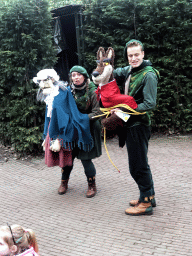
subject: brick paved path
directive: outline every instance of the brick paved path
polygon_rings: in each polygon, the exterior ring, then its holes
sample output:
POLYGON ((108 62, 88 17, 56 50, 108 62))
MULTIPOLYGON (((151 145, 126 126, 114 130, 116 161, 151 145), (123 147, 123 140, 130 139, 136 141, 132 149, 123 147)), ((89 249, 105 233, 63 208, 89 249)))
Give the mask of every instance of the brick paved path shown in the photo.
POLYGON ((0 161, 0 188, 1 202, 0 225, 4 225, 8 222, 12 224, 17 223, 34 230, 39 240, 40 256, 86 256, 90 255, 97 256, 145 256, 152 255, 156 256, 167 255, 172 256, 183 255, 192 256, 192 137, 163 137, 157 138, 153 137, 150 142, 149 151, 149 162, 152 170, 156 192, 157 205, 152 216, 128 216, 123 213, 128 206, 129 200, 138 198, 138 190, 128 172, 126 149, 118 148, 118 144, 116 139, 107 142, 110 157, 121 171, 119 174, 108 159, 104 147, 102 156, 94 161, 97 169, 97 178, 98 194, 93 198, 87 199, 85 195, 87 188, 86 178, 80 162, 76 160, 69 184, 69 189, 67 195, 58 195, 57 191, 60 181, 60 171, 59 167, 47 168, 42 159, 34 159, 30 162, 23 162, 19 160, 0 161))

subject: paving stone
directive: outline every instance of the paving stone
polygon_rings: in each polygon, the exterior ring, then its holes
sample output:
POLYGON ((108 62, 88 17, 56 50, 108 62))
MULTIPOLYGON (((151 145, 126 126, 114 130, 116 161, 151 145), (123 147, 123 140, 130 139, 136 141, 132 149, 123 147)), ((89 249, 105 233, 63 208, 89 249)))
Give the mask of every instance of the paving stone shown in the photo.
POLYGON ((147 256, 151 255, 158 256, 192 255, 192 169, 192 136, 180 137, 154 137, 150 139, 149 150, 149 163, 151 167, 155 186, 157 206, 154 210, 154 214, 150 216, 127 216, 124 212, 129 205, 130 199, 137 199, 139 195, 137 186, 129 174, 126 148, 119 148, 117 138, 107 141, 107 147, 111 158, 120 171, 119 174, 108 158, 104 146, 102 156, 94 161, 97 171, 96 181, 99 193, 93 198, 85 198, 87 187, 86 179, 80 160, 75 160, 74 168, 69 181, 69 191, 64 195, 58 195, 57 190, 60 183, 61 172, 59 167, 46 168, 43 158, 33 158, 29 160, 18 160, 10 159, 6 162, 0 160, 0 190, 2 209, 0 213, 1 225, 18 223, 35 231, 38 241, 41 256, 90 256, 147 256))

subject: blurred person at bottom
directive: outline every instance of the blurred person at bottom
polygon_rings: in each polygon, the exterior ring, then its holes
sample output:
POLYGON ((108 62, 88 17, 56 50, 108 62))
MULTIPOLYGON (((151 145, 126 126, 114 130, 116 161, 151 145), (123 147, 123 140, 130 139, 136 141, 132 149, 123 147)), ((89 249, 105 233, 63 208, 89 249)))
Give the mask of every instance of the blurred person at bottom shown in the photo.
POLYGON ((25 229, 21 226, 19 225, 11 225, 13 226, 6 225, 8 226, 4 226, 0 227, 0 256, 11 256, 15 255, 22 256, 39 256, 38 251, 38 247, 36 239, 35 234, 32 229, 25 229))

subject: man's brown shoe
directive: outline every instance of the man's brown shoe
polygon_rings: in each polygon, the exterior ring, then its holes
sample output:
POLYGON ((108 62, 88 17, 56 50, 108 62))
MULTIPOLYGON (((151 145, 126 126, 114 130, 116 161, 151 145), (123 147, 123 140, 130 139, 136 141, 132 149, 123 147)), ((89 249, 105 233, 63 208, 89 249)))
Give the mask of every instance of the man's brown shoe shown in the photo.
POLYGON ((91 184, 88 184, 88 189, 86 195, 87 198, 90 198, 95 196, 97 192, 96 186, 95 182, 91 184))
POLYGON ((151 203, 144 203, 140 202, 139 204, 134 207, 129 208, 125 210, 125 214, 130 215, 136 216, 143 215, 152 215, 153 213, 153 211, 151 203))
POLYGON ((70 180, 61 180, 61 184, 58 190, 58 194, 60 194, 61 195, 66 193, 68 188, 68 181, 70 180))
MULTIPOLYGON (((135 206, 139 204, 140 203, 139 199, 137 200, 131 200, 129 203, 130 206, 135 206)), ((152 207, 156 207, 156 201, 154 197, 152 200, 151 198, 151 203, 152 207)))

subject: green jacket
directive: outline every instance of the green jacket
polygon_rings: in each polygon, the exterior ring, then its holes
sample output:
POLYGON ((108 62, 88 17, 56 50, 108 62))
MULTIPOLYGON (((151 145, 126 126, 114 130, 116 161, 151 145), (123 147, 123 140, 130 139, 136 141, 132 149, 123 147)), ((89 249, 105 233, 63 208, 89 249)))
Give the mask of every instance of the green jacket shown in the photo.
POLYGON ((99 103, 97 100, 97 96, 95 92, 96 88, 95 84, 91 81, 88 86, 89 87, 82 90, 75 90, 72 92, 78 108, 81 113, 88 114, 90 121, 90 128, 91 132, 94 142, 94 146, 92 150, 88 152, 82 151, 84 150, 79 150, 78 153, 77 158, 82 160, 86 160, 91 159, 98 157, 102 154, 101 145, 101 124, 100 119, 92 119, 93 116, 96 116, 101 114, 99 103))
MULTIPOLYGON (((155 108, 156 104, 157 91, 157 87, 159 75, 159 72, 153 68, 151 62, 144 60, 142 64, 138 67, 131 70, 131 79, 128 94, 131 96, 133 96, 138 105, 137 112, 147 112, 143 115, 132 115, 129 119, 126 124, 127 127, 131 127, 139 124, 143 124, 149 126, 151 123, 150 118, 149 111, 155 108)), ((127 79, 130 73, 131 67, 127 66, 123 68, 117 68, 114 72, 114 76, 117 81, 117 83, 120 87, 121 92, 124 93, 124 86, 127 79)))

